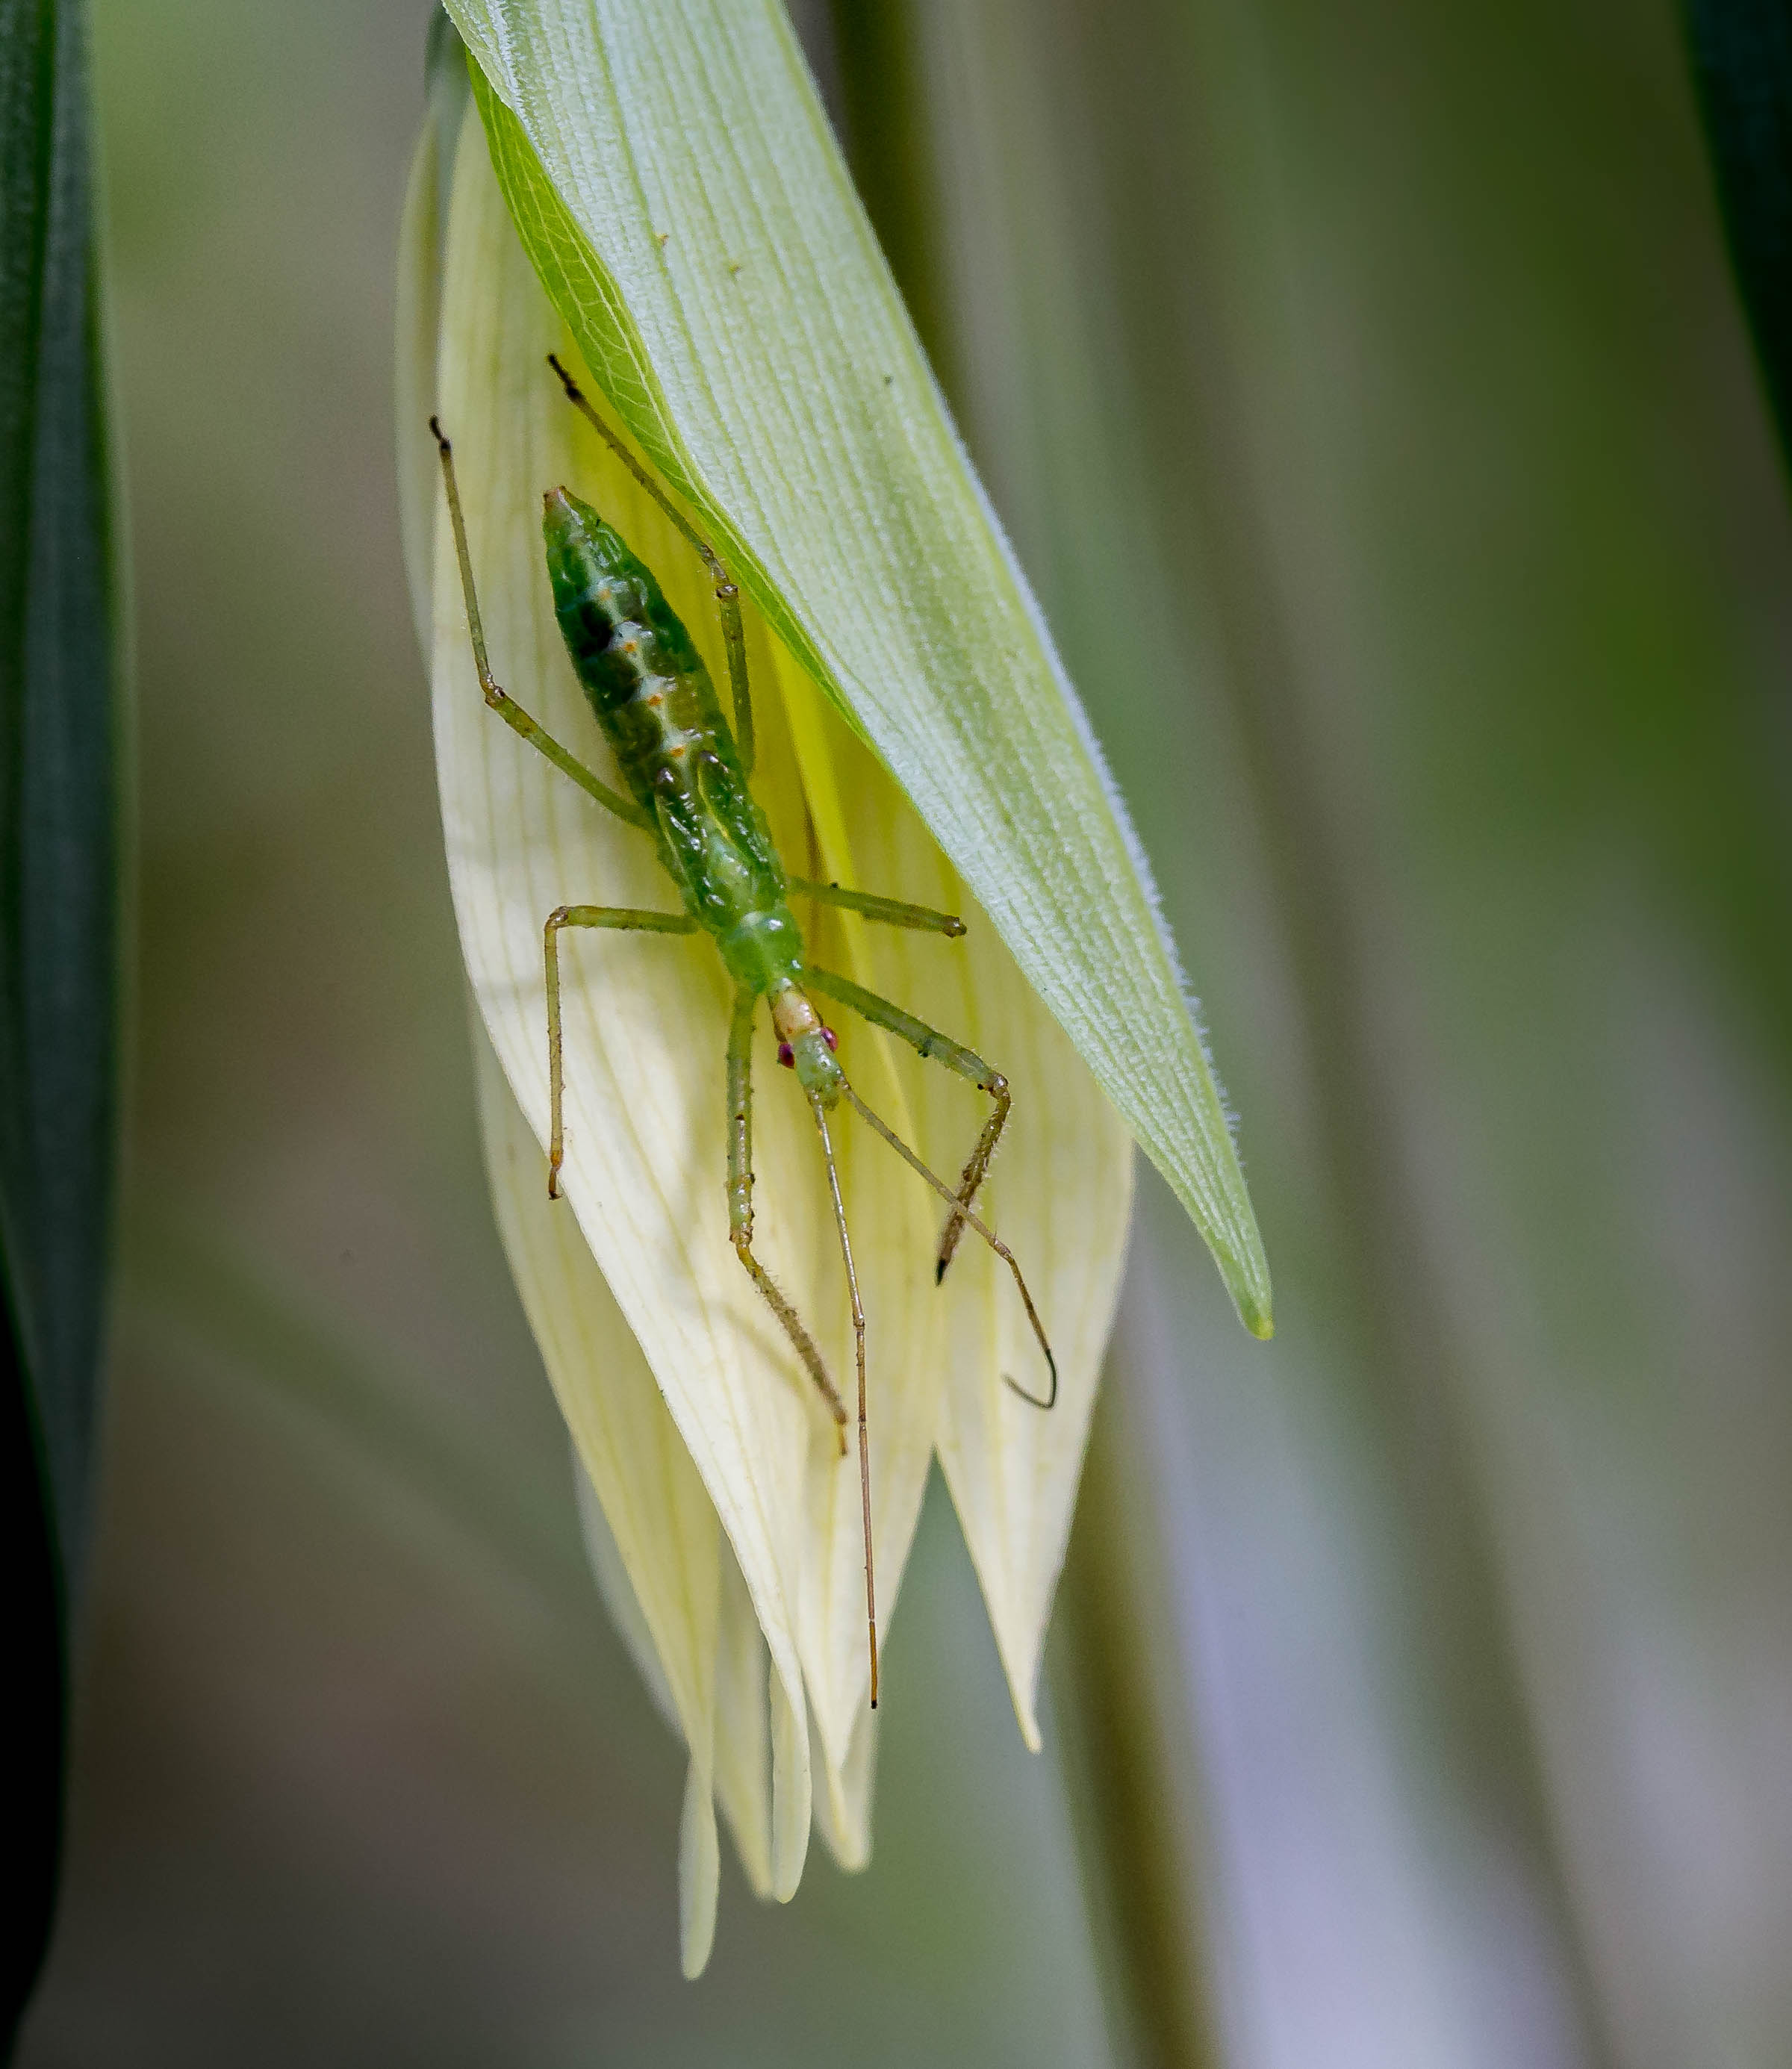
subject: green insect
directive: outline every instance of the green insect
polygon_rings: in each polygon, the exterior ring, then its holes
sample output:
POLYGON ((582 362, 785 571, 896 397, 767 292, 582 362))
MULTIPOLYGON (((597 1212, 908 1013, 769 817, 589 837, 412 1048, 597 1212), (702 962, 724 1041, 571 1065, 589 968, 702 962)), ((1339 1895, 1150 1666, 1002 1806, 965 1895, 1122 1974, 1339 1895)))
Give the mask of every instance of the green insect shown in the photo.
POLYGON ((784 1330, 835 1420, 843 1456, 848 1413, 807 1328, 753 1251, 750 1050, 753 1014, 767 1001, 782 1063, 794 1069, 818 1127, 850 1297, 856 1353, 858 1444, 862 1494, 872 1707, 877 1704, 878 1663, 867 1411, 865 1325, 828 1120, 843 1099, 949 1206, 935 1271, 942 1279, 965 1226, 972 1229, 1010 1268, 1050 1375, 1043 1396, 1005 1382, 1035 1407, 1051 1409, 1058 1392, 1055 1361, 1018 1262, 973 1209, 1012 1104, 1006 1079, 978 1055, 888 1001, 809 962, 789 898, 793 892, 896 926, 962 937, 962 920, 925 908, 788 876, 749 786, 755 742, 738 592, 721 561, 597 413, 565 368, 549 357, 569 398, 696 551, 714 582, 736 720, 731 730, 704 663, 654 575, 594 511, 561 487, 545 494, 543 531, 557 616, 574 671, 627 785, 627 796, 606 784, 527 714, 495 680, 488 663, 450 441, 434 418, 477 673, 488 705, 604 808, 649 835, 684 903, 682 913, 564 904, 547 916, 544 932, 550 1092, 549 1198, 557 1198, 563 1151, 563 1075, 558 936, 567 927, 712 936, 736 988, 727 1048, 728 1194, 731 1240, 741 1262, 784 1330), (835 999, 968 1080, 991 1099, 991 1109, 954 1191, 859 1098, 837 1059, 835 1038, 810 994, 835 999))

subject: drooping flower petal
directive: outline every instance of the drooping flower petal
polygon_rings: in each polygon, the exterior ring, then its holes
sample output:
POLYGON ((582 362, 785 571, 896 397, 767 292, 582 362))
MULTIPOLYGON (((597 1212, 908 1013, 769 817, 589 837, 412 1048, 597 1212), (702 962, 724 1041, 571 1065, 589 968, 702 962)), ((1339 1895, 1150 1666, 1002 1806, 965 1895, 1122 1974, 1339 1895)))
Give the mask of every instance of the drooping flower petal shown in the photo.
POLYGON ((763 1900, 774 1894, 767 1651, 749 1594, 725 1535, 723 1543, 720 1617, 716 1674, 716 1789, 749 1886, 763 1900))
POLYGON ((680 1849, 681 1952, 687 1974, 701 1973, 712 1940, 719 1867, 713 1808, 716 1667, 721 1619, 721 1541, 715 1510, 650 1373, 576 1224, 549 1202, 541 1181, 539 1145, 521 1115, 482 1028, 475 1029, 482 1124, 500 1235, 522 1300, 594 1501, 581 1504, 594 1565, 614 1616, 655 1696, 684 1738, 690 1759, 680 1849))
POLYGON ((847 1760, 838 1767, 818 1757, 823 1782, 815 1796, 815 1822, 835 1859, 842 1868, 856 1873, 869 1866, 872 1853, 871 1808, 879 1727, 877 1714, 867 1708, 854 1723, 847 1760))

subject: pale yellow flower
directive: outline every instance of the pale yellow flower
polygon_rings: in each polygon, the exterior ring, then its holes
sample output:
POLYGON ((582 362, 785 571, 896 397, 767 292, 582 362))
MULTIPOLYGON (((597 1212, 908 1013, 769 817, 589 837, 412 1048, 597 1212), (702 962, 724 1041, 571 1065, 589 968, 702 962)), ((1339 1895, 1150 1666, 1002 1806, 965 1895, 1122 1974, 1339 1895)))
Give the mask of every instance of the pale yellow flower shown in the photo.
MULTIPOLYGON (((730 990, 708 939, 588 933, 563 952, 567 1142, 561 1202, 547 1199, 548 1073, 541 938, 545 915, 566 901, 678 909, 647 838, 604 812, 487 709, 474 674, 453 546, 422 420, 432 403, 453 437, 493 668, 514 698, 602 774, 611 764, 559 641, 542 561, 541 495, 562 483, 598 508, 658 574, 720 683, 727 681, 709 582, 692 549, 568 404, 545 363, 556 353, 603 405, 616 381, 550 302, 507 210, 476 108, 459 129, 444 232, 436 181, 455 132, 439 121, 426 130, 412 182, 399 357, 408 561, 431 656, 435 735, 451 881, 474 1004, 484 1136, 504 1243, 575 1447, 593 1565, 616 1619, 690 1755, 680 1854, 684 1965, 701 1970, 715 1927, 718 1804, 755 1890, 786 1899, 798 1886, 812 1820, 844 1866, 867 1860, 873 1761, 858 1467, 731 1250, 726 1208, 723 1061, 730 990)), ((811 953, 974 1047, 1008 1075, 1014 1112, 980 1208, 1022 1260, 1056 1354, 1059 1391, 1049 1413, 1019 1400, 1003 1376, 1037 1388, 1045 1375, 1012 1281, 982 1243, 967 1237, 941 1286, 933 1271, 942 1210, 891 1152, 844 1111, 835 1137, 869 1328, 871 1461, 880 1624, 888 1627, 932 1459, 940 1459, 981 1581, 1024 1738, 1035 1746, 1039 1658, 1124 1257, 1133 1185, 1129 1128, 1007 945, 1017 902, 1041 912, 1085 884, 1003 885, 1006 927, 992 923, 888 767, 817 684, 818 630, 700 504, 697 522, 720 533, 745 585, 805 651, 749 608, 748 643, 760 740, 754 786, 790 871, 962 913, 966 940, 903 932, 799 904, 811 953)), ((758 1248, 844 1385, 853 1371, 851 1319, 813 1122, 764 1030, 753 1059, 758 1248)), ((950 1181, 985 1117, 972 1088, 839 1011, 840 1055, 861 1093, 950 1181)), ((1010 636, 1043 639, 1026 615, 1010 636)))

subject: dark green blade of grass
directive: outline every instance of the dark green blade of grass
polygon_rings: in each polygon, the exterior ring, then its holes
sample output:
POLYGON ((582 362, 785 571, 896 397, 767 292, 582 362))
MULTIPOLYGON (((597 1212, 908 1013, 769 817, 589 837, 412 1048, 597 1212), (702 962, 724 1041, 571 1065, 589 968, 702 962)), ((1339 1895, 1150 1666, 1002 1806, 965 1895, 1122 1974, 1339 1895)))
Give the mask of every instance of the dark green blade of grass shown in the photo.
POLYGON ((105 420, 88 149, 84 23, 78 0, 0 0, 0 1508, 7 1570, 6 1671, 11 1695, 6 1880, 11 1926, 0 1941, 0 2014, 9 2046, 48 1940, 59 1848, 70 1624, 86 1537, 111 1202, 116 1098, 116 835, 113 612, 105 420))
POLYGON ((1686 0, 1686 24, 1692 63, 1730 255, 1777 420, 1782 449, 1792 459, 1792 6, 1788 0, 1686 0))

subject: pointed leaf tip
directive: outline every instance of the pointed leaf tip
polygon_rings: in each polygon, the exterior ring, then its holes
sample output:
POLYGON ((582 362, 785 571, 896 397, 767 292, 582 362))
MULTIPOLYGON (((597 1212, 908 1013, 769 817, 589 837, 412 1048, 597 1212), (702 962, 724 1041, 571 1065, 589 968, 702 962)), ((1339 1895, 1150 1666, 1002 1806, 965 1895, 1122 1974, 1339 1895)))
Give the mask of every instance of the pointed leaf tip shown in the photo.
POLYGON ((857 200, 781 5, 748 0, 720 12, 702 0, 596 0, 574 10, 538 0, 449 0, 479 67, 475 90, 505 198, 536 270, 615 413, 693 505, 772 628, 901 786, 1035 989, 1199 1227, 1251 1332, 1268 1326, 1267 1265, 1222 1103, 1159 922, 1148 870, 1038 608, 965 456, 857 200))

